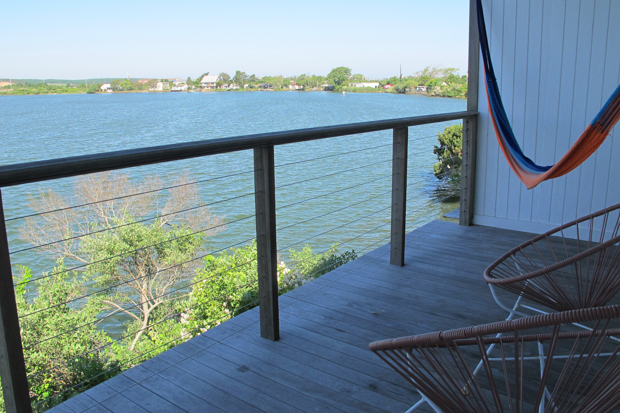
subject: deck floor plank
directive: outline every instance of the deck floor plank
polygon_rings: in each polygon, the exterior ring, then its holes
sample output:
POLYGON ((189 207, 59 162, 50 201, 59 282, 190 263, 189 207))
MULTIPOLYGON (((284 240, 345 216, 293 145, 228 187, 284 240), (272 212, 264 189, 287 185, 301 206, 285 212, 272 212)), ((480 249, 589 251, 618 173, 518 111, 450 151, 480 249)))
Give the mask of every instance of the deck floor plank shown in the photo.
MULTIPOLYGON (((97 406, 110 411, 160 411, 295 412, 344 412, 405 411, 420 398, 415 389, 367 348, 371 341, 503 320, 506 315, 494 302, 482 275, 487 266, 507 251, 531 238, 531 234, 485 227, 462 227, 452 222, 434 221, 406 235, 405 267, 389 266, 389 245, 384 245, 310 283, 279 297, 281 338, 277 343, 262 339, 259 334, 258 309, 252 309, 177 348, 165 353, 142 365, 152 373, 140 375, 138 371, 124 373, 102 391, 92 390, 97 406)), ((430 411, 426 405, 418 411, 430 411)))

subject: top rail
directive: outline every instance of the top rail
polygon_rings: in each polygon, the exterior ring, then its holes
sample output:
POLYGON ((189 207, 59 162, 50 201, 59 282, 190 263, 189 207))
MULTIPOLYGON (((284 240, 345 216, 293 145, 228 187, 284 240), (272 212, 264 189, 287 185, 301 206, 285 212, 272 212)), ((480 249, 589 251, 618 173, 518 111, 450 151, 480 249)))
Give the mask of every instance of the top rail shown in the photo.
POLYGON ((456 120, 477 116, 477 111, 456 112, 383 120, 303 129, 238 136, 126 150, 23 163, 4 166, 0 166, 0 188, 30 183, 139 166, 187 159, 204 156, 245 150, 272 145, 280 145, 356 134, 456 120))

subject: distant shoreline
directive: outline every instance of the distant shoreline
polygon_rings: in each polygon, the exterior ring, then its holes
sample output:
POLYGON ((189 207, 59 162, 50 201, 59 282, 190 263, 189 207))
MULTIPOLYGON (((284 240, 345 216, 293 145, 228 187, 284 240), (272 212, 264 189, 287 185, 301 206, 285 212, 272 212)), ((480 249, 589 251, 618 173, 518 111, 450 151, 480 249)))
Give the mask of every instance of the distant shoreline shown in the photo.
MULTIPOLYGON (((246 90, 235 89, 231 90, 202 90, 174 91, 169 90, 141 91, 136 90, 128 91, 103 92, 89 93, 85 92, 57 93, 18 94, 6 93, 12 90, 0 90, 0 96, 39 96, 62 95, 82 95, 86 94, 99 95, 128 94, 129 93, 172 93, 176 94, 181 93, 224 93, 247 92, 300 92, 305 93, 320 92, 324 92, 340 94, 340 92, 334 91, 312 90, 288 90, 284 89, 280 90, 256 90, 258 89, 246 90)), ((419 92, 394 93, 382 90, 373 92, 365 91, 346 91, 346 93, 375 94, 412 95, 424 96, 431 98, 467 99, 465 97, 443 96, 428 96, 427 94, 419 92)))

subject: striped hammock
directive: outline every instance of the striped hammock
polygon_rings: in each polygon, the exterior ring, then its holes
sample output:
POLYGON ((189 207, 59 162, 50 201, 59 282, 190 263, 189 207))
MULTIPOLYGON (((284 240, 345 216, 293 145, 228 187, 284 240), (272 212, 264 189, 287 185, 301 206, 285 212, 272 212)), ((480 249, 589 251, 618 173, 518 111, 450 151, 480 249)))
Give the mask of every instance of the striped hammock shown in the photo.
POLYGON ((489 111, 500 147, 511 168, 528 189, 533 188, 543 181, 563 176, 576 168, 598 149, 620 118, 620 84, 609 99, 579 138, 568 151, 555 165, 543 166, 538 165, 525 155, 518 143, 506 114, 501 98, 491 59, 486 30, 481 0, 477 0, 478 25, 481 51, 483 56, 489 111))

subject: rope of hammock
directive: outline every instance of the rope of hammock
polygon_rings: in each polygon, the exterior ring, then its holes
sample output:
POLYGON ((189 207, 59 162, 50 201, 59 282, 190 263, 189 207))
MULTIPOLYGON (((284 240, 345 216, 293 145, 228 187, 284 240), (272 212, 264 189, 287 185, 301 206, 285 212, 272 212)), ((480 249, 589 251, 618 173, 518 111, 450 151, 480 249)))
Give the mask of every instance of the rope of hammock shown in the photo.
POLYGON ((567 152, 556 164, 548 166, 539 166, 524 154, 515 137, 503 105, 493 67, 491 59, 481 0, 477 0, 477 9, 480 44, 484 64, 485 76, 485 82, 490 114, 498 142, 502 151, 512 170, 528 189, 533 188, 543 181, 556 178, 564 175, 576 168, 598 149, 620 118, 620 84, 606 103, 578 139, 567 152))

